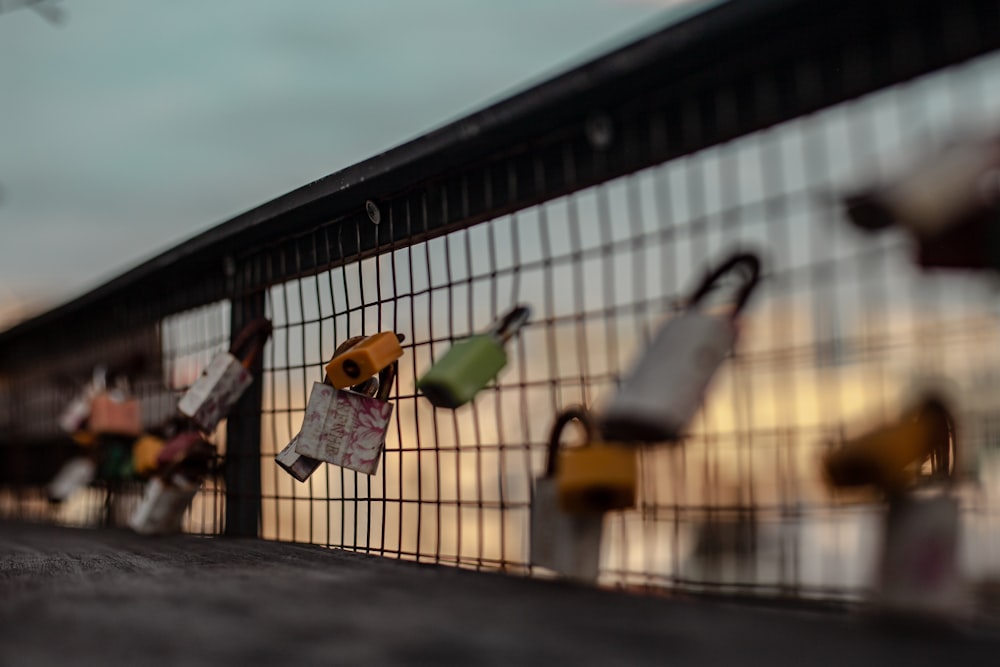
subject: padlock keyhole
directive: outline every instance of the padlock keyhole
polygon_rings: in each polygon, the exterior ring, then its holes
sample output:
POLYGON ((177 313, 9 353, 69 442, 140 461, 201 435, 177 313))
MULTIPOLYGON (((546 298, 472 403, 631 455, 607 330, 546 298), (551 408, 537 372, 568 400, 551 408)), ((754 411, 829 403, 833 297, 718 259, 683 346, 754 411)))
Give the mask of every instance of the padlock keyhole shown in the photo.
POLYGON ((349 377, 354 378, 358 378, 361 374, 361 370, 359 366, 356 361, 352 360, 347 360, 343 362, 342 368, 345 374, 349 377))

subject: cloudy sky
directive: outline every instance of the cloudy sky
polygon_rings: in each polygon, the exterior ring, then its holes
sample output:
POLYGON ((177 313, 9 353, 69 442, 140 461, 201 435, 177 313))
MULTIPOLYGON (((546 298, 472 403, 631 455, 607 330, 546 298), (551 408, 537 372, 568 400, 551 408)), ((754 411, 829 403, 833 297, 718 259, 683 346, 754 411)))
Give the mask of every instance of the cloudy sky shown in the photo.
POLYGON ((57 26, 33 10, 15 9, 25 0, 0 0, 0 230, 0 322, 63 301, 181 240, 271 198, 407 140, 540 77, 669 22, 690 9, 683 0, 375 0, 368 2, 233 0, 64 0, 58 3, 65 17, 57 26))

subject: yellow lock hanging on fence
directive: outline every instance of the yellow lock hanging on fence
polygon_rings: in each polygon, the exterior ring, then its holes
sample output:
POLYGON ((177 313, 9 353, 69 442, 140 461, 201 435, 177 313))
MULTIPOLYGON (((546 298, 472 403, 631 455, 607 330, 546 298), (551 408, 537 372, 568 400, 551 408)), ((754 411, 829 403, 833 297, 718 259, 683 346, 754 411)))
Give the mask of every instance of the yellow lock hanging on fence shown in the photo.
POLYGON ((385 331, 366 337, 346 351, 336 355, 327 365, 325 370, 330 385, 337 389, 344 389, 357 385, 388 367, 404 355, 400 344, 404 337, 395 332, 385 331))
POLYGON ((559 414, 553 427, 550 437, 546 476, 555 479, 560 509, 568 513, 575 514, 600 513, 634 507, 638 476, 634 449, 623 445, 594 441, 598 429, 589 413, 584 407, 571 407, 559 414), (559 444, 562 431, 571 421, 577 421, 585 428, 586 440, 582 446, 559 450, 559 444))
POLYGON ((933 476, 946 477, 951 475, 954 432, 953 417, 943 402, 934 396, 924 396, 896 422, 877 428, 847 442, 842 446, 828 453, 824 459, 825 472, 831 484, 838 487, 873 486, 891 494, 903 491, 917 480, 922 466, 929 460, 933 476))

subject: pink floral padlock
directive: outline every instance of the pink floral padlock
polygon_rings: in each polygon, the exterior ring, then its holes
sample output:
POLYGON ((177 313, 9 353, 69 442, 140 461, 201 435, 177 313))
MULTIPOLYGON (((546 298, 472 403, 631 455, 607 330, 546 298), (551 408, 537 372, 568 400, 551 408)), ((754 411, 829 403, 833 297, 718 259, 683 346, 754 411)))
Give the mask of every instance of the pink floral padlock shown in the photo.
POLYGON ((252 374, 250 370, 263 348, 272 330, 271 322, 264 318, 257 318, 248 324, 235 339, 229 352, 223 352, 214 358, 177 404, 179 412, 193 420, 199 427, 208 432, 213 431, 252 383, 252 374))
MULTIPOLYGON (((301 430, 289 445, 278 457, 279 464, 298 478, 303 479, 294 471, 302 466, 300 461, 291 461, 291 451, 298 457, 322 461, 371 475, 377 471, 393 409, 388 400, 398 368, 398 362, 394 361, 379 372, 377 390, 374 396, 362 393, 368 382, 355 387, 351 390, 338 390, 326 382, 314 384, 307 406, 301 430)), ((346 350, 342 346, 338 353, 346 350)))

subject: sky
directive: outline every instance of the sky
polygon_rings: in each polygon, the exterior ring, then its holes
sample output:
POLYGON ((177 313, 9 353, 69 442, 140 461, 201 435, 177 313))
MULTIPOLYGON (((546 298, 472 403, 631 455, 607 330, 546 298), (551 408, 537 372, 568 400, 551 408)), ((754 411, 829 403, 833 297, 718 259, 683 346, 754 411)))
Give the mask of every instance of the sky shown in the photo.
POLYGON ((31 9, 16 9, 25 0, 0 0, 0 232, 0 326, 68 299, 179 242, 276 196, 392 147, 541 78, 676 19, 699 3, 682 0, 425 0, 375 0, 365 3, 300 0, 294 3, 262 0, 63 0, 56 5, 64 18, 56 24, 31 9))

